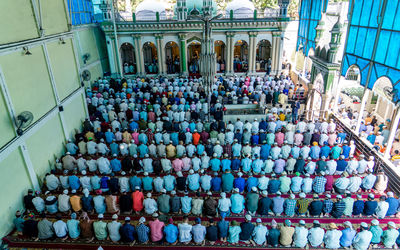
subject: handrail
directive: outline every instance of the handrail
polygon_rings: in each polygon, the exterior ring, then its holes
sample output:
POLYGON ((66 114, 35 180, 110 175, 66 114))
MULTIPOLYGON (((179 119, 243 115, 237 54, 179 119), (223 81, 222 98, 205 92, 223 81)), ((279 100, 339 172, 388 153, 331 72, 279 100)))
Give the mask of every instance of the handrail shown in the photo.
POLYGON ((374 169, 376 174, 379 170, 383 170, 386 175, 387 175, 389 179, 388 183, 388 187, 390 190, 398 195, 400 194, 400 176, 383 160, 381 155, 380 155, 374 150, 362 141, 360 137, 355 134, 352 130, 341 121, 339 119, 335 114, 331 113, 330 115, 330 119, 333 119, 337 126, 344 130, 347 135, 346 140, 353 140, 358 150, 367 157, 374 156, 375 164, 374 169))

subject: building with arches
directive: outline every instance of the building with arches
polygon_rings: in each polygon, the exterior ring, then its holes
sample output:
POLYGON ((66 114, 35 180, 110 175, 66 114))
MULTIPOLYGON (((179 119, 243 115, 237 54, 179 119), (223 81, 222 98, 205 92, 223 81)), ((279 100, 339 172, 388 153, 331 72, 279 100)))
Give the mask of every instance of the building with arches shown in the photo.
POLYGON ((152 74, 156 75, 177 74, 187 75, 199 73, 199 59, 201 50, 203 23, 189 18, 192 11, 200 13, 210 8, 214 16, 220 13, 222 17, 212 23, 214 46, 216 57, 216 72, 228 75, 237 74, 264 74, 268 71, 278 73, 281 69, 285 30, 290 19, 287 15, 287 8, 289 1, 279 0, 279 9, 268 9, 263 13, 258 11, 250 0, 235 0, 227 4, 225 11, 218 9, 215 1, 189 0, 178 0, 172 11, 167 10, 163 2, 155 0, 145 0, 137 6, 131 18, 122 18, 118 15, 111 15, 112 9, 108 3, 101 5, 104 21, 100 25, 105 34, 111 74, 120 75, 132 74, 137 75, 152 74), (125 71, 125 67, 133 67, 134 71, 125 71))

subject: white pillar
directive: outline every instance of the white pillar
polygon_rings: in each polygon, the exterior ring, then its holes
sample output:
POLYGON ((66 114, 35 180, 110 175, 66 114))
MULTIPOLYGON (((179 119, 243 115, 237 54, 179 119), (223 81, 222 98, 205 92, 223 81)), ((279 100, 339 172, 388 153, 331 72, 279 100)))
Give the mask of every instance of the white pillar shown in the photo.
POLYGON ((357 122, 355 132, 356 135, 359 135, 359 131, 361 124, 361 122, 363 118, 364 111, 366 104, 367 101, 369 96, 370 90, 366 88, 365 89, 364 94, 361 103, 361 105, 357 122))
POLYGON ((106 41, 108 57, 109 61, 110 73, 112 74, 116 73, 117 70, 116 69, 114 57, 113 43, 112 39, 108 36, 106 36, 106 41))
POLYGON ((394 119, 392 125, 388 140, 386 150, 384 156, 384 158, 389 158, 390 156, 390 152, 392 148, 393 143, 397 129, 399 124, 400 116, 400 105, 396 105, 396 114, 394 119))
POLYGON ((344 77, 340 76, 338 77, 338 81, 335 94, 334 107, 333 106, 334 113, 338 113, 339 105, 339 101, 341 86, 341 80, 344 80, 344 77))

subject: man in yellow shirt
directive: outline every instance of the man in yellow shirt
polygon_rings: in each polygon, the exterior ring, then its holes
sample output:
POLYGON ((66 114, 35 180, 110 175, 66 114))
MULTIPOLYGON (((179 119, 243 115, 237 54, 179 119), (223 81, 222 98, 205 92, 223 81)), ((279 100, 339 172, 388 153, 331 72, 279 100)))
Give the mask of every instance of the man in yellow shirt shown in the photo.
POLYGON ((170 143, 166 148, 166 152, 167 158, 172 158, 176 156, 176 147, 174 146, 173 145, 171 141, 170 143))
POLYGON ((285 115, 282 111, 281 113, 280 111, 279 118, 281 121, 285 121, 286 116, 285 115))

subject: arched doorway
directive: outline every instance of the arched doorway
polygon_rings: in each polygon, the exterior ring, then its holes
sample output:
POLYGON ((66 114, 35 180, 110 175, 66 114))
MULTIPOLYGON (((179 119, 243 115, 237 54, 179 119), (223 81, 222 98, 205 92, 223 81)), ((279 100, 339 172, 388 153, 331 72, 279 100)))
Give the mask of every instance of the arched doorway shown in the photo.
POLYGON ((393 101, 392 97, 389 93, 393 91, 393 85, 390 79, 384 76, 379 78, 378 78, 374 84, 372 91, 371 101, 369 103, 371 106, 370 111, 374 110, 376 116, 379 121, 385 123, 388 119, 392 121, 392 117, 395 112, 394 111, 396 107, 393 101))
POLYGON ((158 72, 158 66, 157 49, 153 42, 145 42, 143 46, 143 54, 144 60, 145 72, 148 74, 157 74, 158 72))
POLYGON ((192 41, 188 46, 188 57, 189 73, 194 74, 199 74, 200 67, 199 66, 199 62, 201 51, 201 43, 197 41, 192 41))
POLYGON ((272 61, 271 56, 271 43, 267 40, 262 40, 257 44, 256 55, 256 71, 259 72, 268 72, 268 75, 271 70, 272 61))
POLYGON ((167 72, 168 74, 172 74, 179 73, 180 71, 180 59, 179 48, 178 44, 172 41, 170 42, 169 42, 165 45, 166 57, 167 72))
POLYGON ((248 68, 248 44, 246 41, 242 40, 238 40, 235 44, 234 49, 234 72, 247 72, 248 68))
POLYGON ((225 49, 226 47, 224 42, 219 40, 217 40, 214 45, 216 56, 216 72, 219 73, 224 73, 225 71, 225 64, 226 66, 225 59, 226 61, 225 54, 225 49))
POLYGON ((137 71, 135 54, 134 47, 129 43, 123 43, 120 48, 121 60, 122 61, 124 74, 136 74, 137 71))

